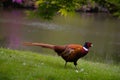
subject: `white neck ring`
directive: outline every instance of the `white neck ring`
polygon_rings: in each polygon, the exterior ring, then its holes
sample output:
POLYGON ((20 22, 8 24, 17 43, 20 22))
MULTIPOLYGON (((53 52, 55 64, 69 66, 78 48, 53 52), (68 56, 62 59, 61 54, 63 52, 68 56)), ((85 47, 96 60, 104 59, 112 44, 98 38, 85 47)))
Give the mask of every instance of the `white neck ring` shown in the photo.
POLYGON ((84 47, 82 48, 86 51, 88 51, 88 49, 84 47))

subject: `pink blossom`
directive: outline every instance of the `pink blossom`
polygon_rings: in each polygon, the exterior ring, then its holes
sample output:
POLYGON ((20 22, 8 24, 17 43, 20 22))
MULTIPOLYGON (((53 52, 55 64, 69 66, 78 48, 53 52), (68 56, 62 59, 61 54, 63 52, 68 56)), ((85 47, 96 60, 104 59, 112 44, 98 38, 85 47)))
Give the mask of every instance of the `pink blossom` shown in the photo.
POLYGON ((22 0, 12 0, 13 2, 22 3, 22 0))

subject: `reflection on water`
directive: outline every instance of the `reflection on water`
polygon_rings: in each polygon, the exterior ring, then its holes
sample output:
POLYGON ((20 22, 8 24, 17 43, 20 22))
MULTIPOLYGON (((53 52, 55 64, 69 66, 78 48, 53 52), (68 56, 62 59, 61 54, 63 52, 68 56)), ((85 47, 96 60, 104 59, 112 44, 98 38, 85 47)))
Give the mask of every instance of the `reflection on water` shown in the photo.
POLYGON ((37 52, 45 53, 49 53, 53 55, 55 55, 55 53, 53 51, 45 49, 38 47, 28 47, 22 46, 22 42, 28 41, 35 42, 42 42, 54 44, 65 45, 63 44, 76 43, 82 44, 86 41, 89 41, 93 43, 95 47, 91 48, 90 52, 84 59, 95 61, 103 61, 107 63, 114 63, 119 64, 120 60, 120 50, 119 52, 120 44, 120 26, 119 28, 120 22, 119 24, 120 21, 112 18, 104 14, 78 14, 73 17, 65 17, 65 18, 58 16, 55 17, 53 21, 44 21, 36 19, 29 19, 25 17, 24 11, 18 10, 13 10, 9 11, 1 11, 0 14, 0 46, 3 47, 12 49, 25 50, 29 50, 37 52))

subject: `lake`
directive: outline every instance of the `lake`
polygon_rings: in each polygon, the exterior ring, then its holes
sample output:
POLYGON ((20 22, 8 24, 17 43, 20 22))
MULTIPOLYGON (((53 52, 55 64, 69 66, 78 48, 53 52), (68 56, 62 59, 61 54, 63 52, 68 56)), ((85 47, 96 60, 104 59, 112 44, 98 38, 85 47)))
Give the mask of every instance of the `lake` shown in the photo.
POLYGON ((88 55, 84 57, 84 59, 97 62, 102 62, 110 64, 119 64, 120 62, 120 20, 112 17, 110 15, 103 13, 78 13, 73 16, 61 17, 63 16, 55 16, 53 20, 51 21, 47 21, 39 19, 32 19, 27 17, 25 13, 25 10, 0 10, 0 47, 11 49, 15 49, 20 50, 31 51, 46 54, 56 55, 57 54, 53 51, 48 49, 44 49, 40 47, 27 47, 22 45, 23 42, 40 42, 53 44, 62 45, 73 43, 75 43, 83 45, 85 43, 84 42, 88 41, 92 42, 94 46, 90 49, 90 51, 88 55))

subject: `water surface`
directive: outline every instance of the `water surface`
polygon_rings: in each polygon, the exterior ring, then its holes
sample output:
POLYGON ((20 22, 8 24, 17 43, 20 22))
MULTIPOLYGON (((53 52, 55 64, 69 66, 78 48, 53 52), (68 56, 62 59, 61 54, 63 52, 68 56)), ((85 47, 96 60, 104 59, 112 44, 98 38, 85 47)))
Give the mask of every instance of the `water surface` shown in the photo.
POLYGON ((73 43, 77 43, 83 45, 85 41, 89 41, 93 43, 94 47, 93 46, 90 50, 90 53, 85 57, 83 58, 85 59, 94 61, 98 61, 112 64, 113 63, 119 64, 120 60, 120 20, 113 18, 106 14, 101 13, 97 14, 77 14, 73 17, 65 17, 57 16, 52 20, 54 21, 45 21, 38 19, 31 19, 27 18, 24 10, 1 10, 0 13, 0 46, 3 47, 11 49, 26 50, 28 50, 41 53, 48 54, 57 55, 51 50, 45 49, 38 47, 26 47, 22 45, 22 43, 27 41, 34 42, 41 42, 53 44, 61 45, 73 43))

